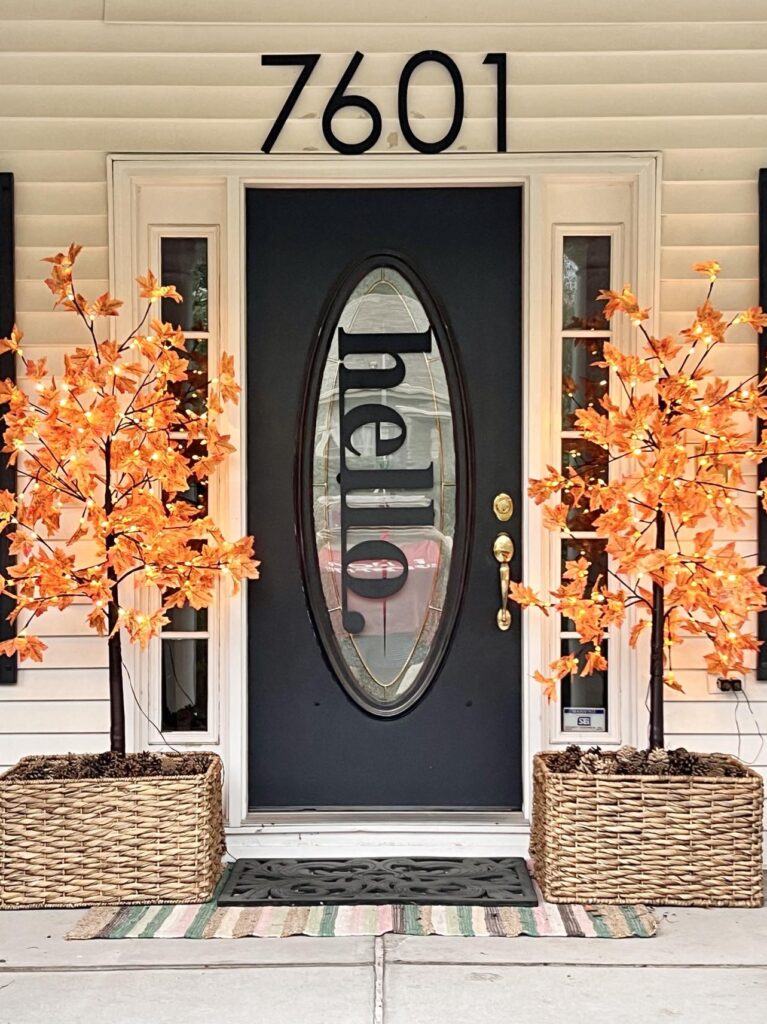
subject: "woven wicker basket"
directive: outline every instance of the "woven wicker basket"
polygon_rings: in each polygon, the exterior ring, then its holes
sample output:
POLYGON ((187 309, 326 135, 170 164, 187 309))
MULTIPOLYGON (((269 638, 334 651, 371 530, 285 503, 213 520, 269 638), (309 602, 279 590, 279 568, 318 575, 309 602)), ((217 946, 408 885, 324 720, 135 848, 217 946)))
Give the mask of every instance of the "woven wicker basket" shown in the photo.
MULTIPOLYGON (((210 898, 221 874, 224 840, 221 799, 222 765, 219 756, 209 753, 210 764, 204 774, 73 780, 26 780, 0 775, 0 907, 7 908, 203 902, 210 898)), ((25 758, 21 763, 51 761, 57 758, 25 758)))
POLYGON ((544 753, 534 757, 534 796, 531 847, 537 881, 548 902, 753 907, 763 904, 763 864, 762 843, 764 791, 763 778, 748 768, 745 777, 717 777, 597 775, 551 771, 546 760, 551 756, 544 753))

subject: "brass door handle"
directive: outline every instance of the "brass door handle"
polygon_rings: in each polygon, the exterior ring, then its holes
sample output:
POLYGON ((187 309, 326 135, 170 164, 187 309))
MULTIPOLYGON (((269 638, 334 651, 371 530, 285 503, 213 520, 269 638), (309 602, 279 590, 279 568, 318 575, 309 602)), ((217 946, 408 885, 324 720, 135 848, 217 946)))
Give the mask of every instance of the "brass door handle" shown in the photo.
POLYGON ((509 629, 511 624, 511 614, 508 608, 508 596, 510 577, 510 562, 514 552, 513 542, 508 534, 500 532, 493 543, 493 554, 499 565, 499 573, 501 597, 501 605, 496 618, 497 625, 500 630, 505 631, 509 629))

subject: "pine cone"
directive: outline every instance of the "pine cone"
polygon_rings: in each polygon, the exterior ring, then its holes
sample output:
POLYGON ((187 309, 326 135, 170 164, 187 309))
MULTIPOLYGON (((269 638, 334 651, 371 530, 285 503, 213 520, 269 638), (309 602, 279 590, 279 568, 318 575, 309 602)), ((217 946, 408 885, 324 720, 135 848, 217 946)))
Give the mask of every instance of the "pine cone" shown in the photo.
POLYGON ((633 761, 638 752, 636 748, 630 745, 622 745, 615 753, 616 760, 620 763, 629 763, 633 761))
POLYGON ((699 760, 698 755, 691 753, 684 748, 678 748, 677 750, 668 750, 669 774, 688 776, 695 774, 695 770, 699 760))
POLYGON ((548 755, 547 762, 550 769, 555 772, 568 773, 576 771, 580 762, 582 754, 581 748, 577 745, 571 744, 563 751, 558 751, 548 755))
POLYGON ((616 773, 621 774, 636 774, 641 771, 642 761, 640 753, 635 747, 628 745, 624 745, 615 752, 616 773))
POLYGON ((669 759, 667 751, 660 749, 652 749, 647 756, 647 765, 646 770, 648 774, 657 775, 663 775, 668 773, 669 769, 669 759))
POLYGON ((599 758, 595 766, 595 774, 608 775, 612 775, 617 773, 617 762, 613 752, 604 752, 599 758))
POLYGON ((600 755, 592 750, 590 750, 581 757, 580 762, 576 770, 585 774, 601 774, 601 759, 600 755))
POLYGON ((724 777, 730 775, 731 767, 728 761, 724 758, 716 754, 709 754, 701 756, 702 767, 705 768, 704 774, 712 777, 724 777))
POLYGON ((697 755, 694 759, 694 763, 690 774, 697 777, 708 777, 720 775, 722 774, 721 770, 711 763, 710 759, 706 756, 697 755))

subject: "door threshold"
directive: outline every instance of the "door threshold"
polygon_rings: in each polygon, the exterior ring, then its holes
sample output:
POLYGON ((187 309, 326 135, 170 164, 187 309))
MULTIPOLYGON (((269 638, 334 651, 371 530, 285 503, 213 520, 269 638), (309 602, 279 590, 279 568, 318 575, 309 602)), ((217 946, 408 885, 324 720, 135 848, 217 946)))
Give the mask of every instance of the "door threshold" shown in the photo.
POLYGON ((501 808, 484 810, 454 808, 448 809, 364 809, 346 808, 342 810, 321 808, 286 808, 279 810, 264 808, 255 808, 248 812, 242 827, 263 827, 269 824, 308 826, 327 824, 338 824, 348 826, 372 825, 379 826, 397 825, 442 827, 446 829, 461 829, 467 826, 487 827, 493 825, 529 828, 530 823, 521 811, 501 808))

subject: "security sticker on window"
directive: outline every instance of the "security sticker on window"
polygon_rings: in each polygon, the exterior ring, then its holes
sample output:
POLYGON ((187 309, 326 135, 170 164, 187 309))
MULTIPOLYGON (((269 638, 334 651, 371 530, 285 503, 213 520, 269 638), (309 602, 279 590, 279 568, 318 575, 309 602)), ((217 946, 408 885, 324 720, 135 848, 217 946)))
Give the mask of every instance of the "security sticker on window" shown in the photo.
POLYGON ((592 708, 564 707, 563 712, 563 731, 581 731, 602 732, 606 731, 606 710, 602 708, 592 708))

